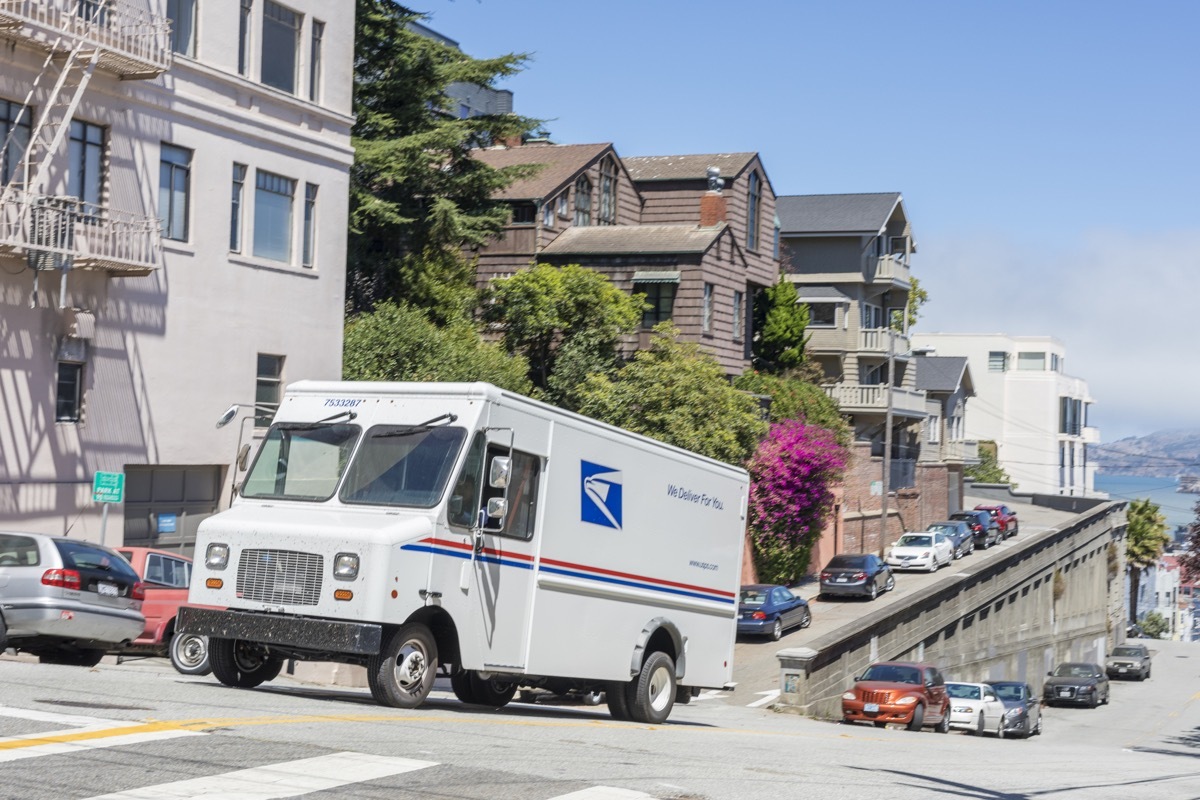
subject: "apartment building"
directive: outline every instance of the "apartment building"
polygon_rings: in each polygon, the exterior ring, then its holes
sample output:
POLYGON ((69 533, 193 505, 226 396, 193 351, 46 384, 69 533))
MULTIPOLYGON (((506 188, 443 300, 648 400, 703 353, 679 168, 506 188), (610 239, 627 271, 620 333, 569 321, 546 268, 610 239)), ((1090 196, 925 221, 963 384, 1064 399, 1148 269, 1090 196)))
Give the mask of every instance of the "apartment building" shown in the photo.
POLYGON ((58 532, 108 543, 155 544, 187 550, 199 521, 225 504, 238 473, 236 455, 265 426, 286 382, 301 378, 340 378, 350 144, 354 4, 348 0, 2 0, 0 7, 0 386, 0 517, 5 527, 58 532), (92 494, 97 472, 123 475, 122 502, 97 503, 92 494), (232 404, 238 404, 235 422, 218 430, 215 422, 232 404))
POLYGON ((1087 445, 1099 442, 1099 430, 1087 424, 1092 399, 1086 381, 1066 373, 1066 350, 1062 342, 1050 336, 1014 336, 996 334, 919 333, 913 336, 913 346, 941 356, 966 357, 973 375, 976 395, 964 429, 968 439, 996 441, 998 462, 1021 492, 1076 496, 1094 496, 1095 464, 1089 458, 1087 445))

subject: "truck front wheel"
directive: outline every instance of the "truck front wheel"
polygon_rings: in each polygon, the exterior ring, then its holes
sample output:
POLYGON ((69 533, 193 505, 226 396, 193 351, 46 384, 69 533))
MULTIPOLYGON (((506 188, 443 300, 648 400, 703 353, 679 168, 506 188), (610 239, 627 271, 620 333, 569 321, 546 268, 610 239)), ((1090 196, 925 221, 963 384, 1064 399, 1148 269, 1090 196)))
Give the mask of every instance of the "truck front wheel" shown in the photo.
POLYGON ((225 685, 241 688, 252 688, 277 677, 283 667, 283 659, 270 653, 266 647, 248 641, 218 638, 211 638, 209 642, 209 658, 214 676, 225 685))
POLYGON ((672 657, 660 650, 649 654, 643 663, 640 673, 629 685, 626 700, 631 718, 636 721, 649 724, 660 724, 667 719, 674 705, 676 692, 675 666, 672 657))
POLYGON ((179 673, 187 675, 205 675, 212 671, 208 650, 209 646, 207 637, 195 634, 177 632, 171 638, 169 646, 169 655, 171 663, 179 673))
POLYGON ((368 663, 368 682, 373 697, 380 704, 400 708, 414 708, 423 703, 432 689, 438 666, 437 644, 428 628, 420 623, 410 623, 399 627, 386 641, 380 653, 371 656, 368 663))

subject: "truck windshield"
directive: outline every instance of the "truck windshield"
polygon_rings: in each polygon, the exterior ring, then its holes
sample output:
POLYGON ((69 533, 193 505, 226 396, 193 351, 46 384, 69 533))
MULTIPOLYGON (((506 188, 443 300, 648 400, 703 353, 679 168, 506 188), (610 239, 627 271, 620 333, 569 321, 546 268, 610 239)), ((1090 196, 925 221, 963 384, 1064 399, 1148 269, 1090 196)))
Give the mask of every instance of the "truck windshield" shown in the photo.
POLYGON ((324 501, 332 496, 348 462, 361 430, 359 425, 342 424, 298 425, 282 423, 271 426, 240 493, 245 497, 313 501, 324 501))
POLYGON ((340 493, 341 500, 346 503, 430 508, 438 503, 466 438, 466 430, 460 427, 443 426, 439 427, 385 425, 371 428, 349 468, 340 493))

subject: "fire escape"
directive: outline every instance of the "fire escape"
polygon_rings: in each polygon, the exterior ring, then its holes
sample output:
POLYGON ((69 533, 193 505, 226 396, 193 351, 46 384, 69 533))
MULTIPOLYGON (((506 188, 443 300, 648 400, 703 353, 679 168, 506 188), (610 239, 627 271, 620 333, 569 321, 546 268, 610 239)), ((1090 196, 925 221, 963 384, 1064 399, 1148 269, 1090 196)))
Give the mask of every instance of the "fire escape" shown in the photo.
POLYGON ((158 217, 120 209, 55 192, 63 187, 52 178, 51 164, 58 158, 60 167, 68 156, 65 146, 74 115, 97 69, 127 80, 154 78, 170 68, 169 21, 125 0, 0 0, 0 36, 45 51, 44 61, 0 150, 0 156, 8 154, 9 174, 0 192, 0 255, 24 257, 34 273, 34 300, 41 271, 58 270, 64 299, 67 274, 72 269, 94 269, 121 276, 147 275, 158 267, 162 258, 158 217))

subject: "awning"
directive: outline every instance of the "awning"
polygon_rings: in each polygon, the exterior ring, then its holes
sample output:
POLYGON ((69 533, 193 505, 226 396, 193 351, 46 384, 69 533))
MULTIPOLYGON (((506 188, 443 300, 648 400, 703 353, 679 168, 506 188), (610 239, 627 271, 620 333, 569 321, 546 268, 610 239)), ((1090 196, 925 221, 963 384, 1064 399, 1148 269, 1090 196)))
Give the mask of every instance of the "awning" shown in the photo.
POLYGON ((632 281, 636 283, 680 283, 680 271, 635 271, 632 281))

